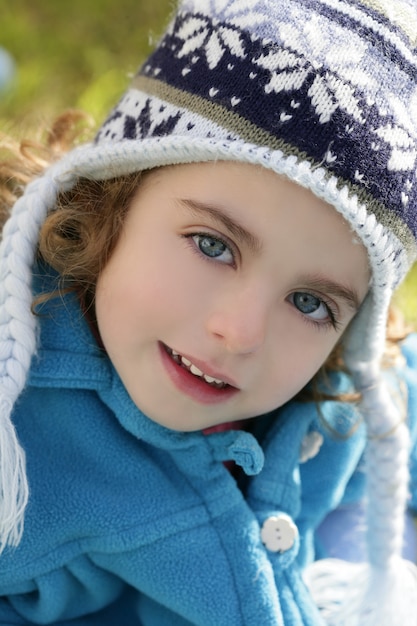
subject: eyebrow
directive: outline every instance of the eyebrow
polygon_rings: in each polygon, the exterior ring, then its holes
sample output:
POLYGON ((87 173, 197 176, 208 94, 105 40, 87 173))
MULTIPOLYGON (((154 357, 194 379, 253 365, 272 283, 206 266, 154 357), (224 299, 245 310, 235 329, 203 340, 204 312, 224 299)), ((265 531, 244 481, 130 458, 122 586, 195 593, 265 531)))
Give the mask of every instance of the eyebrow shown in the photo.
MULTIPOLYGON (((235 236, 240 243, 245 243, 251 251, 258 253, 262 248, 262 244, 258 237, 249 231, 229 215, 225 209, 188 198, 181 198, 176 201, 196 216, 208 215, 213 219, 227 228, 229 232, 235 236)), ((341 284, 323 276, 315 275, 313 276, 304 276, 299 282, 306 285, 306 290, 308 288, 322 292, 327 295, 343 300, 349 308, 355 312, 360 308, 361 301, 357 293, 354 289, 341 284)))
POLYGON ((321 276, 306 276, 301 282, 306 285, 306 288, 310 288, 322 292, 327 295, 343 300, 349 308, 356 312, 360 309, 361 301, 357 292, 352 288, 346 286, 321 276))
POLYGON ((178 203, 188 209, 194 214, 198 216, 204 215, 208 215, 216 222, 225 227, 229 232, 235 236, 239 243, 244 244, 253 252, 258 253, 262 247, 261 241, 254 234, 250 232, 241 224, 231 217, 223 207, 219 207, 204 203, 192 199, 184 198, 178 199, 178 203))

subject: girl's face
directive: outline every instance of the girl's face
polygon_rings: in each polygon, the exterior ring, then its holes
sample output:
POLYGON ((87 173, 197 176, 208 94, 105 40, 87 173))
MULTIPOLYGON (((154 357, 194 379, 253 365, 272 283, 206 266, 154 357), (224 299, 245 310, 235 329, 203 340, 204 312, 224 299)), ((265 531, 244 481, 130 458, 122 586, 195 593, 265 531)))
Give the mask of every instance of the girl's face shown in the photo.
POLYGON ((218 162, 167 167, 149 174, 134 197, 115 251, 98 280, 96 295, 96 312, 100 334, 107 352, 133 401, 151 419, 172 429, 191 431, 262 414, 282 405, 302 389, 324 362, 354 315, 367 292, 370 277, 366 251, 337 212, 310 192, 263 168, 247 164, 218 162))

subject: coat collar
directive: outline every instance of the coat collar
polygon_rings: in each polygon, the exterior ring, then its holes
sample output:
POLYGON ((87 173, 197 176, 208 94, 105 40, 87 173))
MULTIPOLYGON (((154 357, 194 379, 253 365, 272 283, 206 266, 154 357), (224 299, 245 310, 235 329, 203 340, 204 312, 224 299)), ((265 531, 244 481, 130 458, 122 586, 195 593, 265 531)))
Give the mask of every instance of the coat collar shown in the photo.
MULTIPOLYGON (((36 387, 84 389, 97 392, 104 404, 111 409, 122 426, 137 438, 163 450, 181 453, 180 457, 187 467, 188 472, 194 468, 197 472, 205 471, 209 462, 233 460, 242 467, 247 475, 259 474, 263 465, 263 452, 255 437, 245 431, 231 430, 205 435, 202 431, 182 432, 169 429, 154 422, 138 409, 131 399, 107 355, 99 346, 92 332, 75 294, 70 293, 47 301, 39 310, 39 348, 33 359, 28 384, 36 387)), ((50 269, 38 265, 34 281, 34 294, 53 292, 57 287, 59 277, 50 269)))

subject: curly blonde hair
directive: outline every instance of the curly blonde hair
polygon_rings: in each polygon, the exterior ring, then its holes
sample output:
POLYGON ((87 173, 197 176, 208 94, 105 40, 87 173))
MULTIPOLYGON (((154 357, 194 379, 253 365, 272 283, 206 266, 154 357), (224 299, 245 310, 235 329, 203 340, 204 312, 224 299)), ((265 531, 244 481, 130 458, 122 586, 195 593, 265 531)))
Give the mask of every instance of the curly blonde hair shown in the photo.
POLYGON ((41 174, 47 167, 66 153, 86 131, 86 127, 91 124, 90 118, 81 111, 69 110, 58 117, 49 129, 45 129, 41 140, 26 139, 18 141, 7 135, 0 134, 0 228, 3 225, 13 204, 23 192, 26 185, 35 177, 41 174))

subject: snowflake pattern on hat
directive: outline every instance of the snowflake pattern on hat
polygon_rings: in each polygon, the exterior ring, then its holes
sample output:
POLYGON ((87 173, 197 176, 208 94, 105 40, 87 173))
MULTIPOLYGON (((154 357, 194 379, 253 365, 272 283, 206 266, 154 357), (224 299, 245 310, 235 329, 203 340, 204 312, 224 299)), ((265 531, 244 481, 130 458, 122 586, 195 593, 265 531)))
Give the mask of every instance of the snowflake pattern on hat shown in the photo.
MULTIPOLYGON (((347 39, 345 31, 356 18, 354 10, 344 16, 345 24, 333 19, 335 0, 319 4, 305 2, 306 10, 312 11, 312 19, 300 26, 294 0, 283 0, 289 11, 278 10, 274 24, 275 40, 271 38, 271 4, 261 0, 231 3, 224 0, 188 0, 182 7, 157 48, 138 73, 129 96, 121 101, 100 132, 98 140, 143 138, 174 134, 190 136, 225 137, 282 149, 287 153, 301 155, 315 166, 325 163, 329 170, 377 205, 390 206, 416 232, 415 218, 407 212, 407 204, 417 201, 416 173, 417 147, 416 127, 404 102, 404 93, 413 103, 417 99, 414 81, 410 80, 411 72, 417 72, 415 60, 404 58, 389 81, 382 81, 393 54, 400 55, 402 42, 396 48, 390 41, 400 36, 391 29, 388 43, 377 30, 372 36, 376 46, 371 46, 352 31, 352 37, 347 39), (140 109, 130 106, 129 99, 142 103, 140 109), (330 36, 320 37, 323 28, 330 36), (401 81, 402 91, 395 93, 401 81), (145 104, 141 93, 148 95, 145 104), (383 98, 384 107, 378 105, 383 98)), ((366 16, 363 27, 369 29, 373 18, 366 16)))

